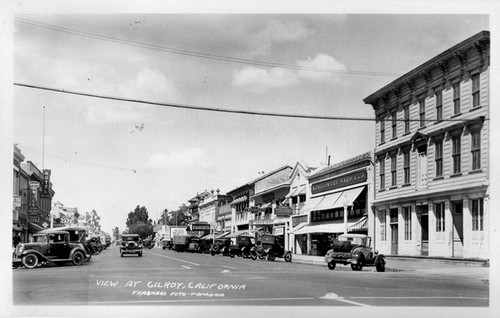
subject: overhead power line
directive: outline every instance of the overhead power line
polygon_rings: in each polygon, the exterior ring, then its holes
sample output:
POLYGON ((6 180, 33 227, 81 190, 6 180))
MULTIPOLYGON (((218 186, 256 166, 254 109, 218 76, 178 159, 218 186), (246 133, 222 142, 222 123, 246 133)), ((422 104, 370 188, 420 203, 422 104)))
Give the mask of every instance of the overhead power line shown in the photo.
MULTIPOLYGON (((207 107, 161 102, 150 101, 110 96, 88 93, 53 88, 47 87, 14 82, 13 85, 16 86, 35 89, 67 94, 95 98, 118 101, 150 105, 164 107, 216 112, 229 113, 248 115, 295 118, 310 119, 333 120, 358 121, 377 121, 377 118, 348 117, 346 116, 328 116, 297 114, 276 113, 266 112, 252 111, 207 107)), ((423 122, 436 122, 436 119, 396 119, 396 121, 423 122)), ((466 119, 456 119, 451 118, 447 119, 442 119, 439 121, 458 122, 463 122, 468 120, 466 119)), ((489 121, 489 118, 484 119, 489 121)))
POLYGON ((140 42, 116 38, 72 29, 43 23, 23 18, 17 18, 16 21, 21 23, 61 32, 80 36, 90 38, 132 46, 176 54, 201 58, 237 63, 270 67, 275 67, 289 69, 308 71, 330 73, 334 73, 354 75, 383 76, 387 76, 391 77, 400 76, 401 74, 385 72, 376 72, 353 70, 345 70, 326 68, 308 67, 282 63, 246 59, 192 51, 162 46, 140 42))

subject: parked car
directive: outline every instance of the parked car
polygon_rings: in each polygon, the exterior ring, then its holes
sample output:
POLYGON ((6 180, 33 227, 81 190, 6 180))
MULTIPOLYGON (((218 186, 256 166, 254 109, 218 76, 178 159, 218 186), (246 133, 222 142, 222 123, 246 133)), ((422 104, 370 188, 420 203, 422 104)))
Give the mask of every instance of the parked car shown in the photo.
MULTIPOLYGON (((64 226, 66 227, 61 227, 56 229, 57 230, 61 231, 65 231, 69 233, 69 239, 71 243, 81 243, 85 248, 88 257, 87 261, 89 261, 94 253, 93 248, 89 245, 87 243, 87 232, 86 228, 77 226, 64 226)), ((50 231, 55 230, 53 229, 46 229, 48 230, 43 230, 37 233, 38 234, 42 234, 47 233, 50 231)))
POLYGON ((162 239, 161 243, 162 247, 162 249, 167 249, 171 250, 173 245, 172 242, 172 240, 168 239, 162 239))
POLYGON ((172 249, 179 252, 182 252, 188 249, 190 243, 192 238, 190 235, 174 235, 172 241, 172 249))
POLYGON ((120 254, 122 258, 124 254, 136 254, 140 257, 142 257, 143 247, 141 240, 138 234, 122 234, 122 242, 120 248, 120 254))
POLYGON ((286 262, 292 262, 292 256, 291 251, 285 250, 281 236, 270 234, 262 234, 261 237, 260 244, 256 245, 252 254, 252 258, 255 260, 257 257, 262 258, 267 258, 268 261, 274 261, 276 257, 284 258, 286 262))
POLYGON ((221 254, 225 256, 229 256, 229 250, 231 242, 231 238, 218 238, 214 240, 214 241, 210 246, 209 253, 213 256, 217 254, 221 254))
POLYGON ((108 247, 111 245, 111 237, 108 235, 106 235, 105 238, 105 246, 108 247))
POLYGON ((90 259, 90 255, 86 251, 82 243, 78 242, 71 242, 69 232, 65 231, 51 229, 42 231, 44 233, 38 233, 33 235, 33 242, 20 244, 16 247, 15 254, 15 258, 12 263, 16 267, 21 263, 27 268, 31 269, 49 262, 58 265, 70 262, 74 265, 80 265, 90 259))
POLYGON ((211 240, 206 239, 202 237, 201 238, 193 237, 191 239, 187 249, 187 251, 191 252, 195 252, 204 254, 209 252, 211 240))
POLYGON ((330 270, 334 270, 337 263, 345 265, 351 264, 352 270, 361 271, 364 266, 375 266, 378 272, 384 272, 386 263, 385 256, 379 253, 371 247, 371 237, 363 234, 343 234, 333 240, 333 248, 327 252, 324 259, 330 270))
POLYGON ((246 235, 243 235, 232 238, 231 237, 232 243, 229 248, 229 256, 231 257, 238 256, 246 258, 250 258, 254 254, 254 250, 251 248, 254 247, 255 238, 251 236, 246 235))

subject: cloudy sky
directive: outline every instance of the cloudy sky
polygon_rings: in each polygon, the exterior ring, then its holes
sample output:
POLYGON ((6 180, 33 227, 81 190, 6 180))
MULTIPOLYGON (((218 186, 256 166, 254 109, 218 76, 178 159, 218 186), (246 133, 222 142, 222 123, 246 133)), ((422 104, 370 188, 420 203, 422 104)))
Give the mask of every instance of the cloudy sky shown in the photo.
MULTIPOLYGON (((14 19, 14 82, 76 92, 180 105, 248 111, 319 116, 373 118, 373 109, 361 100, 386 84, 463 40, 481 31, 490 29, 489 15, 410 14, 80 14, 18 13, 14 19), (311 71, 311 68, 330 71, 311 71)), ((13 137, 27 159, 51 171, 56 200, 85 212, 94 209, 100 214, 104 230, 108 231, 117 226, 123 231, 128 213, 138 205, 145 206, 154 220, 165 209, 175 209, 201 191, 220 188, 223 194, 257 177, 259 171, 268 172, 287 164, 293 166, 299 159, 314 167, 326 162, 327 149, 334 163, 374 149, 374 122, 286 118, 203 111, 100 99, 14 86, 13 137), (42 133, 45 113, 45 139, 42 133)))

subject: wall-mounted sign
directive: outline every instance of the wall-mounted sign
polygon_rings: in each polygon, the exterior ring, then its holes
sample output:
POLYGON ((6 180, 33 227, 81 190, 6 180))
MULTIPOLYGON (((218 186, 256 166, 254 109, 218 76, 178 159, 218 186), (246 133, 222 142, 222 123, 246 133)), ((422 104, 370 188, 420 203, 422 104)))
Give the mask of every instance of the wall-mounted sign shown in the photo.
POLYGON ((292 215, 292 211, 293 211, 291 207, 285 206, 277 206, 274 211, 276 216, 288 216, 292 215))
POLYGON ((352 185, 359 183, 366 182, 367 178, 367 173, 366 168, 362 170, 347 174, 346 175, 329 180, 312 184, 311 189, 312 194, 320 193, 323 192, 352 185))
POLYGON ((44 177, 42 189, 42 193, 48 195, 46 194, 50 194, 50 180, 51 170, 49 169, 44 169, 43 171, 44 177))
POLYGON ((28 220, 33 223, 38 223, 39 221, 39 212, 38 207, 33 207, 29 206, 27 211, 28 215, 28 220))
POLYGON ((282 226, 280 227, 275 227, 273 230, 273 234, 276 235, 283 235, 284 233, 284 227, 282 226))
POLYGON ((255 206, 253 206, 245 208, 245 212, 253 213, 258 214, 260 211, 259 207, 255 206))
POLYGON ((249 223, 251 225, 269 225, 274 223, 274 220, 272 219, 258 219, 254 220, 250 220, 249 223))
POLYGON ((38 205, 38 189, 40 185, 40 183, 35 181, 31 181, 30 180, 29 185, 31 192, 31 198, 30 203, 31 207, 37 207, 38 205))

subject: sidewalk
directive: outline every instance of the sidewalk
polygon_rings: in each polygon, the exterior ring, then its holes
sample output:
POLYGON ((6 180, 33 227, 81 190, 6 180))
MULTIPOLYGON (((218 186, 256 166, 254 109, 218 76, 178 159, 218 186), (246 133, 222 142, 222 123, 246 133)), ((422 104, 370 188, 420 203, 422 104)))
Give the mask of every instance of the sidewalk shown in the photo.
MULTIPOLYGON (((489 262, 477 260, 464 260, 448 258, 443 258, 396 256, 386 256, 386 272, 397 272, 412 271, 423 272, 431 274, 448 274, 465 275, 475 277, 489 283, 489 262)), ((292 258, 292 262, 320 266, 327 267, 323 256, 313 256, 309 255, 293 254, 292 258)), ((376 270, 372 267, 366 267, 366 270, 376 270)))

